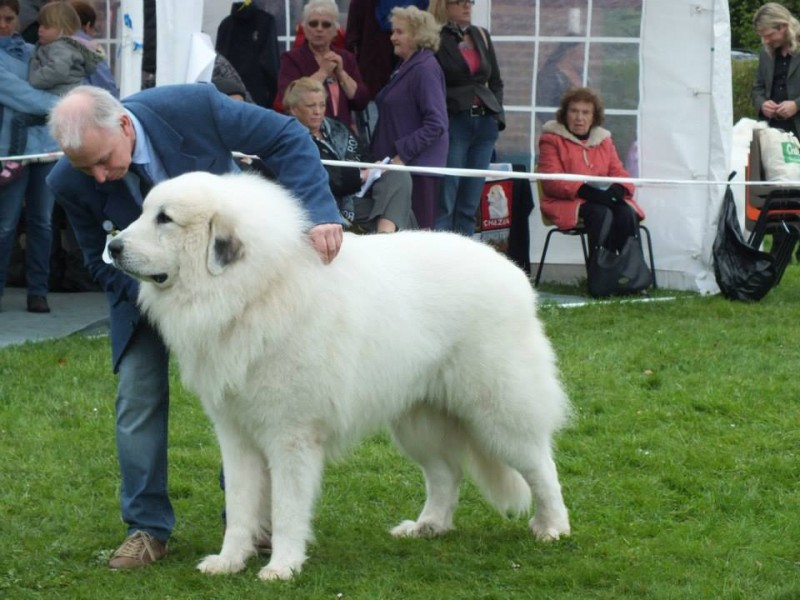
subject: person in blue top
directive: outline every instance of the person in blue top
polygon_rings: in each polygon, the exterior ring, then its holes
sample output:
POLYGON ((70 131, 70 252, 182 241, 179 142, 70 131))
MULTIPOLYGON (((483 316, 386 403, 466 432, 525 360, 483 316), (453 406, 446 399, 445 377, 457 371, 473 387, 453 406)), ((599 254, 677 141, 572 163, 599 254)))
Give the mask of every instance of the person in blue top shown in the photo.
MULTIPOLYGON (((80 18, 81 30, 75 35, 87 41, 91 41, 95 39, 97 14, 93 7, 88 3, 81 0, 71 0, 71 4, 80 18)), ((106 89, 116 97, 119 98, 120 93, 114 77, 107 62, 104 60, 98 64, 95 72, 88 77, 86 83, 106 89)))
MULTIPOLYGON (((29 66, 29 81, 35 88, 61 96, 70 89, 82 83, 88 83, 87 79, 104 59, 104 51, 92 40, 87 40, 75 36, 80 30, 80 21, 77 12, 67 2, 49 2, 38 12, 39 40, 29 66)), ((38 115, 18 115, 15 119, 16 130, 12 132, 12 140, 8 153, 12 155, 24 155, 27 149, 27 131, 30 126, 46 125, 46 117, 38 115)), ((23 161, 10 160, 5 163, 0 176, 0 184, 8 184, 21 175, 26 165, 23 161)))
MULTIPOLYGON (((51 221, 54 202, 52 194, 45 184, 45 179, 54 163, 30 163, 23 174, 7 184, 0 186, 0 307, 2 300, 13 242, 24 203, 26 208, 26 258, 27 308, 30 312, 44 313, 50 311, 47 300, 51 238, 51 221)), ((17 31, 20 6, 18 0, 0 0, 0 116, 0 156, 8 156, 11 139, 12 121, 22 113, 45 115, 57 100, 57 96, 33 88, 28 82, 29 63, 35 48, 24 41, 17 31)), ((45 125, 28 128, 27 154, 37 154, 58 150, 45 125)))
POLYGON ((310 221, 309 240, 325 263, 336 257, 343 238, 342 221, 317 150, 306 129, 297 120, 253 104, 233 100, 206 83, 157 87, 129 96, 122 103, 105 90, 92 86, 78 86, 63 97, 50 113, 50 130, 64 152, 47 180, 72 225, 90 274, 104 287, 109 300, 113 368, 119 375, 116 409, 117 448, 121 474, 121 510, 129 535, 108 563, 113 570, 140 567, 163 558, 175 520, 167 489, 168 355, 163 342, 137 309, 138 282, 102 260, 108 232, 125 228, 139 216, 147 186, 194 170, 221 174, 238 170, 231 156, 232 150, 259 156, 306 209, 310 221))

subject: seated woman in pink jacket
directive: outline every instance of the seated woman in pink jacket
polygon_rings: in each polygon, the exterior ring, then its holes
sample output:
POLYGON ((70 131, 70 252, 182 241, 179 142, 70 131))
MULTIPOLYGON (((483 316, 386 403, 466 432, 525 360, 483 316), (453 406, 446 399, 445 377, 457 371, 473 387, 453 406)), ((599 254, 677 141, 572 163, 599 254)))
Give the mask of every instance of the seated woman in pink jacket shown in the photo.
POLYGON ((592 181, 597 177, 612 177, 629 178, 613 144, 610 132, 601 127, 604 120, 603 104, 598 95, 590 88, 573 88, 562 96, 555 120, 547 122, 543 127, 539 143, 538 172, 552 174, 559 173, 585 175, 585 179, 581 181, 542 180, 542 197, 540 201, 542 214, 560 229, 569 229, 582 222, 587 232, 591 251, 602 243, 608 250, 619 251, 630 236, 639 237, 638 223, 645 218, 644 212, 633 199, 635 189, 631 183, 612 183, 592 181), (604 244, 600 237, 605 219, 611 219, 610 232, 604 244))

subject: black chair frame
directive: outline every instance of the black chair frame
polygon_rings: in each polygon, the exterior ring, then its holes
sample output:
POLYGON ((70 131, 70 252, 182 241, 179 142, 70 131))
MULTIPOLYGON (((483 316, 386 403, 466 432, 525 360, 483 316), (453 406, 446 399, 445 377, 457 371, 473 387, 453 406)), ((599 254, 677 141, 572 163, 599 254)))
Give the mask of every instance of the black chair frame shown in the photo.
MULTIPOLYGON (((775 265, 777 276, 775 285, 778 285, 791 259, 795 246, 800 238, 800 215, 796 211, 800 210, 800 189, 783 189, 772 191, 766 195, 764 203, 760 210, 759 215, 747 241, 752 248, 760 248, 766 234, 784 233, 778 247, 773 247, 771 253, 775 258, 775 265)), ((775 242, 780 238, 774 237, 775 242)))
POLYGON ((776 229, 787 229, 790 223, 796 228, 800 223, 800 215, 793 211, 800 211, 800 189, 782 189, 772 191, 766 195, 764 203, 759 210, 759 215, 753 228, 748 238, 748 244, 754 247, 759 247, 767 233, 771 233, 776 229))
MULTIPOLYGON (((584 258, 584 265, 588 273, 589 259, 588 246, 586 240, 586 230, 581 224, 575 227, 568 229, 560 229, 556 227, 551 227, 546 236, 545 241, 534 282, 534 287, 538 287, 540 280, 550 242, 551 236, 555 233, 571 236, 580 236, 581 245, 584 258)), ((653 289, 657 289, 657 284, 651 235, 648 228, 640 223, 638 228, 646 235, 644 236, 647 245, 653 289)))

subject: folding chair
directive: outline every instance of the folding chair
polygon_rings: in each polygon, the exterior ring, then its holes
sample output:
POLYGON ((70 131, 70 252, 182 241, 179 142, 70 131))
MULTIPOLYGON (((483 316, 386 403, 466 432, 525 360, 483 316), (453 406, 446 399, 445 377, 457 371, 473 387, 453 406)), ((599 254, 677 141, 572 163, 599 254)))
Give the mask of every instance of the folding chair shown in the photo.
POLYGON ((546 236, 544 245, 537 270, 534 283, 534 287, 538 287, 545 261, 551 237, 555 233, 559 233, 568 236, 579 236, 581 243, 585 266, 588 274, 588 268, 589 258, 586 237, 586 232, 584 226, 580 223, 574 227, 569 229, 560 229, 554 226, 553 223, 542 214, 541 217, 544 224, 550 227, 546 236))
MULTIPOLYGON (((760 248, 766 235, 773 235, 772 255, 776 256, 780 277, 791 258, 797 238, 789 234, 796 232, 800 235, 800 189, 781 186, 780 182, 775 182, 775 185, 758 187, 748 186, 745 192, 745 228, 750 232, 747 242, 751 247, 760 248)), ((751 140, 749 160, 746 169, 746 179, 756 181, 765 181, 764 165, 761 159, 761 130, 755 129, 751 140)))
POLYGON ((749 245, 759 248, 765 235, 781 230, 785 230, 789 227, 797 228, 800 223, 800 189, 794 188, 783 188, 781 189, 774 189, 763 196, 761 202, 755 201, 752 195, 746 199, 746 211, 749 216, 755 217, 748 240, 749 245))
POLYGON ((800 233, 800 189, 788 189, 773 190, 766 195, 755 222, 747 241, 752 248, 760 248, 766 234, 773 234, 773 246, 771 253, 775 258, 777 278, 775 285, 779 284, 785 270, 789 263, 800 233))
MULTIPOLYGON (((580 238, 584 260, 584 264, 588 275, 589 255, 586 240, 586 231, 582 223, 579 222, 575 227, 568 229, 560 229, 554 226, 552 222, 543 215, 541 215, 543 223, 550 228, 546 236, 545 241, 534 282, 534 287, 538 287, 541 275, 545 262, 547 252, 552 234, 559 233, 569 236, 579 236, 580 238)), ((647 227, 640 223, 639 228, 645 235, 650 267, 653 289, 657 289, 656 273, 654 263, 654 256, 650 232, 647 227)))

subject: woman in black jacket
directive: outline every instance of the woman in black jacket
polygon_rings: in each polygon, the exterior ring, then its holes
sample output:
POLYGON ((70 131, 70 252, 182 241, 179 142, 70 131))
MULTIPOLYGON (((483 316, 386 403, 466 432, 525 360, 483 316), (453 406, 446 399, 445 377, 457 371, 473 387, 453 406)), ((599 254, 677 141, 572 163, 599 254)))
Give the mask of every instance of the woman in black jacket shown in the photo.
MULTIPOLYGON (((337 201, 341 214, 348 221, 351 229, 382 233, 390 233, 402 229, 416 228, 416 221, 411 208, 411 196, 412 184, 410 174, 404 171, 384 171, 367 190, 364 185, 370 175, 369 170, 343 166, 324 165, 328 173, 330 189, 337 201)), ((343 161, 367 162, 365 148, 349 127, 341 121, 325 115, 327 91, 322 83, 309 77, 302 77, 288 84, 283 101, 285 109, 307 127, 320 152, 321 159, 343 161)))
MULTIPOLYGON (((487 169, 500 131, 506 127, 503 106, 503 84, 491 38, 485 30, 471 24, 471 13, 474 0, 431 0, 429 10, 442 25, 441 42, 437 57, 445 76, 447 105, 449 120, 449 148, 447 168, 487 169)), ((435 229, 454 231, 469 236, 475 232, 475 217, 484 183, 484 178, 446 176, 443 181, 435 229)))

